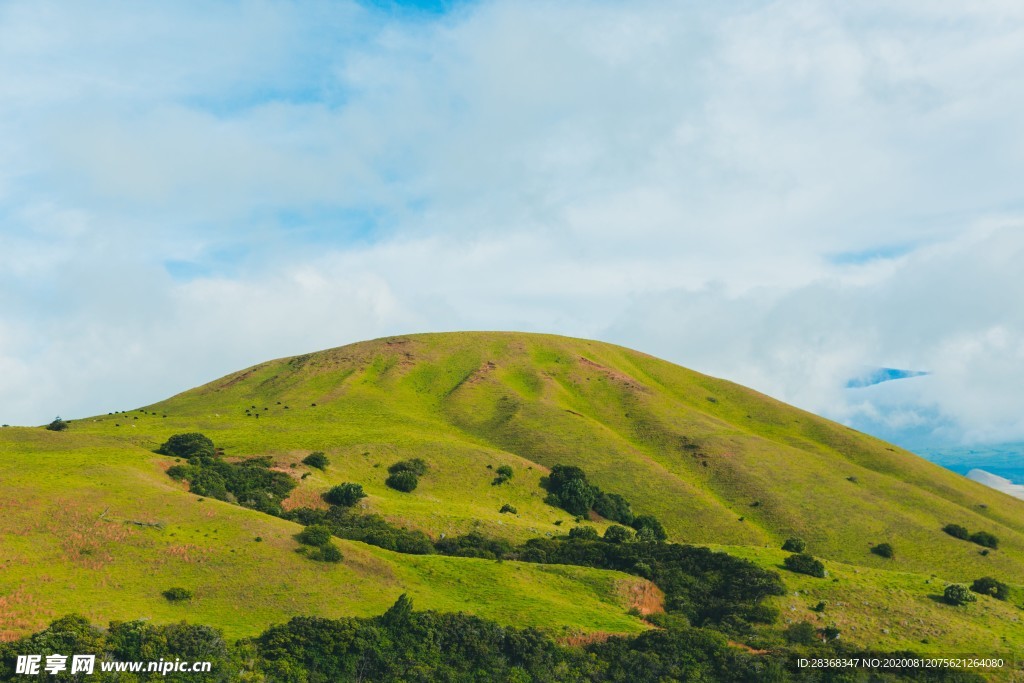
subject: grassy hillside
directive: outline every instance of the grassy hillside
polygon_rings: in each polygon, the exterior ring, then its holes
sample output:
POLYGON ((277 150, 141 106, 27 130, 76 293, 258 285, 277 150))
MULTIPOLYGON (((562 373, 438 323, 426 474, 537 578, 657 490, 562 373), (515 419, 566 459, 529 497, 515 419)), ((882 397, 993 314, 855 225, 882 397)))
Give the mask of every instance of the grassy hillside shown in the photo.
POLYGON ((674 541, 775 546, 791 534, 806 538, 813 553, 852 564, 924 572, 939 571, 965 580, 980 573, 1024 583, 1024 501, 1014 500, 885 443, 731 383, 714 379, 621 347, 554 336, 498 333, 455 333, 390 338, 262 364, 129 414, 75 421, 74 432, 117 437, 150 450, 175 431, 197 429, 209 435, 231 455, 268 454, 294 463, 313 450, 324 450, 333 462, 325 474, 306 479, 294 498, 310 501, 331 483, 357 480, 371 493, 369 508, 433 534, 460 532, 479 524, 491 532, 520 538, 559 530, 551 523, 569 516, 544 504, 538 481, 547 468, 557 463, 581 465, 601 488, 628 496, 637 510, 661 517, 674 541), (423 457, 433 469, 413 496, 384 488, 387 464, 410 456, 423 457), (982 557, 977 546, 953 538, 940 531, 948 522, 996 534, 1000 549, 982 557), (509 485, 492 487, 493 467, 510 464, 517 474, 509 485), (892 542, 898 552, 892 561, 869 553, 872 543, 892 542), (519 508, 519 517, 497 514, 504 501, 519 508))
POLYGON ((471 612, 503 623, 535 625, 556 631, 640 632, 645 626, 627 613, 636 597, 650 592, 647 581, 615 572, 458 558, 402 555, 362 544, 337 541, 346 559, 338 565, 316 563, 295 553, 298 525, 248 509, 189 494, 163 473, 172 461, 112 438, 21 428, 0 430, 0 478, 5 494, 0 501, 0 639, 25 634, 66 613, 79 612, 96 623, 144 618, 165 622, 182 620, 219 626, 230 637, 257 634, 267 626, 300 614, 366 616, 380 613, 405 591, 424 609, 471 612), (196 596, 189 603, 169 603, 160 592, 177 585, 192 590, 196 596))
MULTIPOLYGON (((895 447, 751 391, 621 347, 555 336, 502 333, 456 333, 394 337, 260 364, 148 407, 75 421, 66 433, 23 428, 0 430, 0 480, 20 493, 1 502, 0 529, 0 596, 0 630, 24 633, 26 614, 47 611, 37 621, 74 609, 100 620, 142 615, 169 620, 183 616, 245 634, 294 613, 361 614, 380 612, 399 592, 410 591, 421 608, 465 609, 502 622, 628 633, 644 626, 626 613, 630 596, 644 590, 636 578, 608 572, 438 557, 402 556, 355 543, 340 543, 347 560, 336 568, 319 565, 294 554, 296 525, 212 500, 200 502, 162 472, 174 462, 151 452, 171 434, 197 430, 210 436, 230 456, 271 455, 279 467, 302 478, 288 505, 316 506, 322 491, 339 482, 359 482, 369 495, 362 508, 436 537, 475 530, 515 540, 565 532, 573 523, 570 514, 545 504, 540 479, 553 464, 578 464, 603 490, 624 495, 637 511, 659 517, 675 541, 726 546, 767 566, 779 565, 781 541, 794 534, 807 540, 809 552, 828 559, 838 581, 810 583, 829 600, 853 604, 859 590, 923 625, 895 633, 872 606, 843 611, 844 635, 867 645, 920 642, 984 645, 987 630, 1023 646, 1015 606, 974 605, 952 635, 917 636, 943 628, 951 610, 927 597, 937 583, 993 576, 1013 584, 1024 584, 1024 503, 986 488, 895 447), (411 457, 423 458, 430 468, 413 494, 398 493, 384 486, 388 464, 411 457), (941 532, 949 522, 994 533, 1000 548, 982 556, 979 547, 941 532), (170 606, 151 586, 190 582, 199 587, 195 605, 170 606), (300 464, 303 457, 319 449, 332 461, 323 473, 300 464), (892 560, 873 555, 870 545, 886 541, 896 548, 892 560), (101 598, 115 588, 125 597, 120 605, 100 608, 101 598), (495 468, 512 466, 512 481, 492 486, 495 468), (164 530, 125 524, 124 520, 162 522, 164 530), (509 502, 518 514, 498 513, 509 502)), ((795 591, 812 580, 785 573, 795 591)))

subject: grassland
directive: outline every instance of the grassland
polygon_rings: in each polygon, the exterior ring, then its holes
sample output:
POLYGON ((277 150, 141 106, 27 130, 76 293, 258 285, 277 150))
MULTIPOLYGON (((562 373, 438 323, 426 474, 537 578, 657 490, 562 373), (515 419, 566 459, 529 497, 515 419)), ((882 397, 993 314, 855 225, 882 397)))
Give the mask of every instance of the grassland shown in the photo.
POLYGON ((0 631, 25 632, 24 616, 38 609, 54 615, 75 609, 99 620, 144 614, 163 621, 185 616, 243 634, 297 613, 366 614, 378 612, 404 590, 414 594, 418 606, 471 611, 500 621, 548 628, 631 632, 644 626, 626 613, 629 577, 602 572, 450 558, 401 556, 354 543, 341 544, 347 560, 337 568, 318 565, 294 554, 296 526, 211 499, 201 503, 161 472, 172 462, 151 452, 172 433, 201 430, 233 457, 272 455, 278 466, 303 478, 289 504, 318 505, 320 492, 342 481, 359 482, 368 493, 363 509, 437 537, 475 530, 515 540, 564 532, 573 523, 568 514, 545 504, 540 479, 553 464, 579 464, 602 489, 626 496, 638 512, 658 515, 675 541, 720 545, 760 563, 780 564, 778 548, 788 536, 802 536, 840 580, 823 582, 786 573, 786 582, 802 596, 779 604, 811 619, 843 621, 844 637, 869 646, 982 647, 994 641, 1024 647, 1017 606, 987 600, 958 612, 931 599, 941 581, 968 582, 986 574, 1016 585, 1024 583, 1024 504, 922 460, 905 451, 741 387, 621 347, 548 335, 459 333, 389 338, 261 364, 160 402, 122 413, 75 420, 64 434, 25 428, 0 430, 0 482, 19 493, 1 500, 0 547, 6 570, 0 578, 0 631), (397 493, 384 485, 388 464, 410 457, 422 457, 430 467, 413 494, 397 493), (940 531, 948 522, 996 534, 1000 548, 989 553, 940 531), (172 606, 152 592, 154 582, 202 586, 192 606, 172 606), (848 607, 841 611, 806 612, 803 590, 848 607), (314 450, 325 451, 332 462, 323 473, 300 464, 314 450), (894 559, 878 558, 869 548, 884 541, 896 547, 894 559), (494 487, 494 468, 512 466, 513 480, 494 487), (164 530, 125 524, 124 520, 163 522, 164 530), (103 602, 116 589, 123 598, 116 607, 103 602), (498 513, 505 502, 517 508, 517 515, 498 513), (895 629, 886 614, 901 615, 895 629))
POLYGON ((143 618, 163 622, 182 620, 219 626, 230 638, 254 634, 298 614, 370 616, 384 611, 403 592, 410 594, 420 609, 467 611, 507 624, 530 624, 558 633, 579 631, 638 632, 646 627, 628 613, 631 598, 648 582, 628 575, 576 567, 558 567, 436 556, 423 557, 402 555, 359 543, 337 541, 346 558, 338 565, 315 563, 295 553, 296 524, 226 503, 189 494, 163 473, 172 461, 132 446, 98 437, 54 433, 36 429, 8 428, 0 432, 0 476, 5 492, 0 506, 0 637, 13 637, 38 629, 62 614, 80 612, 96 623, 143 618), (196 596, 188 603, 169 603, 160 592, 175 585, 193 590, 196 596))

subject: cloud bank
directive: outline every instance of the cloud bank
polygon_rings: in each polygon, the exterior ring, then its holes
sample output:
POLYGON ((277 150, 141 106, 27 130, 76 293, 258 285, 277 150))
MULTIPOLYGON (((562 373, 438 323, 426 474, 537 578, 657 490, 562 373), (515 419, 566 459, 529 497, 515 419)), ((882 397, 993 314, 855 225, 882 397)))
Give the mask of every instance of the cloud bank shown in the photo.
POLYGON ((495 2, 460 4, 442 14, 390 11, 352 3, 242 3, 229 5, 11 2, 0 7, 0 332, 0 422, 33 423, 142 405, 257 361, 388 334, 451 329, 518 329, 606 339, 749 385, 797 405, 899 441, 957 443, 1024 439, 1024 278, 1024 203, 1018 181, 1024 168, 1024 12, 1017 3, 858 3, 850 8, 782 0, 722 7, 667 3, 495 2), (931 374, 855 390, 844 386, 867 367, 913 368, 931 374))

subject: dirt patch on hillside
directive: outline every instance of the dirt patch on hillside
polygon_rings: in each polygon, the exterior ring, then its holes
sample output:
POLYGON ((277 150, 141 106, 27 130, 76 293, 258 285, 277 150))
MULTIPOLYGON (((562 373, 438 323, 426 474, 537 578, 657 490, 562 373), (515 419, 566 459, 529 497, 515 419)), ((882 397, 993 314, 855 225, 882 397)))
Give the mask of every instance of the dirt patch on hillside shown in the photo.
POLYGON ((241 382, 253 374, 257 368, 251 368, 251 369, 243 371, 235 375, 225 382, 217 387, 217 390, 221 390, 229 388, 240 382, 241 382))
POLYGON ((578 360, 581 365, 596 370, 605 376, 629 389, 637 391, 647 392, 650 390, 631 376, 621 372, 597 363, 581 355, 578 360))
POLYGON ((492 361, 486 361, 480 365, 481 366, 467 377, 467 379, 461 384, 468 385, 476 384, 486 379, 497 367, 496 363, 492 361))
POLYGON ((320 493, 308 488, 294 489, 289 496, 281 502, 282 508, 286 511, 304 507, 316 509, 326 509, 330 506, 323 500, 320 493))
POLYGON ((648 581, 623 580, 618 587, 619 592, 625 599, 630 609, 635 609, 643 616, 664 612, 664 593, 654 584, 648 581))

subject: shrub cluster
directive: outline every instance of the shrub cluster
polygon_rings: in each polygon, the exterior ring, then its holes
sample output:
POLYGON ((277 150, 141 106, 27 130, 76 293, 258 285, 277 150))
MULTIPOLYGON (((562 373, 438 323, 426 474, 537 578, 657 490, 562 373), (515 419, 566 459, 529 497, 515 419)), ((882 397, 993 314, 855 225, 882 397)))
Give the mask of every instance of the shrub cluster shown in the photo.
POLYGON ((979 531, 971 534, 969 538, 970 541, 976 544, 987 548, 994 549, 998 548, 998 538, 993 534, 983 531, 979 531))
POLYGON ((330 463, 324 452, 320 451, 316 451, 311 453, 302 460, 302 464, 322 470, 324 470, 330 463))
POLYGON ((212 440, 200 433, 186 433, 173 435, 154 452, 159 454, 187 459, 206 457, 211 458, 215 457, 216 453, 212 440))
POLYGON ((944 532, 956 538, 963 540, 968 540, 970 535, 969 530, 963 526, 955 524, 948 524, 943 529, 944 532))
POLYGON ((949 524, 942 528, 944 532, 956 538, 963 540, 967 540, 984 547, 992 549, 997 549, 999 540, 994 534, 983 531, 978 531, 971 534, 965 526, 954 524, 949 524))
POLYGON ((563 465, 555 465, 548 476, 541 481, 548 493, 546 500, 549 504, 559 507, 578 517, 584 517, 592 510, 602 517, 632 527, 641 540, 662 541, 668 537, 661 522, 651 515, 635 516, 629 503, 621 495, 605 492, 588 481, 585 472, 579 467, 563 465))
POLYGON ((162 594, 169 602, 178 602, 190 600, 193 596, 193 594, 190 590, 180 587, 172 587, 162 592, 162 594))
POLYGON ((390 550, 410 554, 429 554, 435 551, 429 538, 423 532, 416 530, 408 530, 394 525, 376 514, 363 515, 343 506, 333 505, 327 511, 308 508, 298 508, 284 514, 284 518, 306 525, 322 525, 328 528, 333 536, 363 542, 390 550))
POLYGON ((440 554, 462 557, 474 557, 490 559, 502 559, 513 555, 514 546, 507 540, 486 537, 477 532, 472 532, 466 535, 455 537, 447 537, 435 542, 434 547, 440 554))
POLYGON ((53 431, 64 431, 68 429, 69 423, 58 416, 50 423, 46 425, 45 429, 53 431))
POLYGON ((1005 601, 1009 599, 1010 591, 1008 585, 991 577, 982 577, 974 581, 970 587, 971 591, 979 594, 988 595, 1000 600, 1005 601))
POLYGON ((785 558, 784 565, 788 570, 798 573, 809 575, 814 577, 823 578, 828 575, 822 562, 811 555, 806 553, 796 553, 785 558))
POLYGON ((782 546, 782 550, 794 553, 802 553, 806 548, 806 542, 802 539, 798 537, 793 537, 786 540, 782 546))
POLYGON ((339 549, 331 542, 332 534, 330 527, 322 524, 315 524, 306 527, 303 531, 296 535, 296 540, 306 546, 310 545, 311 549, 303 548, 298 549, 311 559, 319 561, 335 563, 341 561, 343 557, 339 549))
POLYGON ((360 499, 367 497, 360 484, 350 483, 344 483, 333 487, 323 494, 322 497, 328 504, 346 507, 353 507, 360 499))
POLYGON ((424 475, 427 470, 427 464, 421 459, 415 458, 408 460, 402 461, 395 463, 388 468, 389 476, 384 483, 389 487, 402 492, 410 492, 417 488, 419 477, 424 475))
POLYGON ((288 474, 272 470, 272 460, 268 457, 254 457, 238 463, 229 463, 215 455, 193 455, 186 464, 171 466, 166 473, 174 479, 188 481, 190 491, 194 494, 231 502, 277 516, 282 514, 281 502, 297 484, 288 474))
POLYGON ((871 548, 872 553, 884 558, 890 559, 894 557, 894 550, 892 545, 888 543, 882 543, 876 545, 871 548))
POLYGON ((500 485, 512 479, 514 475, 513 469, 507 465, 501 465, 496 470, 496 476, 492 481, 492 485, 500 485))
POLYGON ((959 584, 950 584, 945 587, 943 597, 946 602, 952 605, 959 606, 973 602, 977 599, 966 586, 959 584))
POLYGON ((594 527, 588 526, 577 526, 570 530, 568 535, 569 539, 587 540, 595 541, 600 539, 598 532, 594 527))

